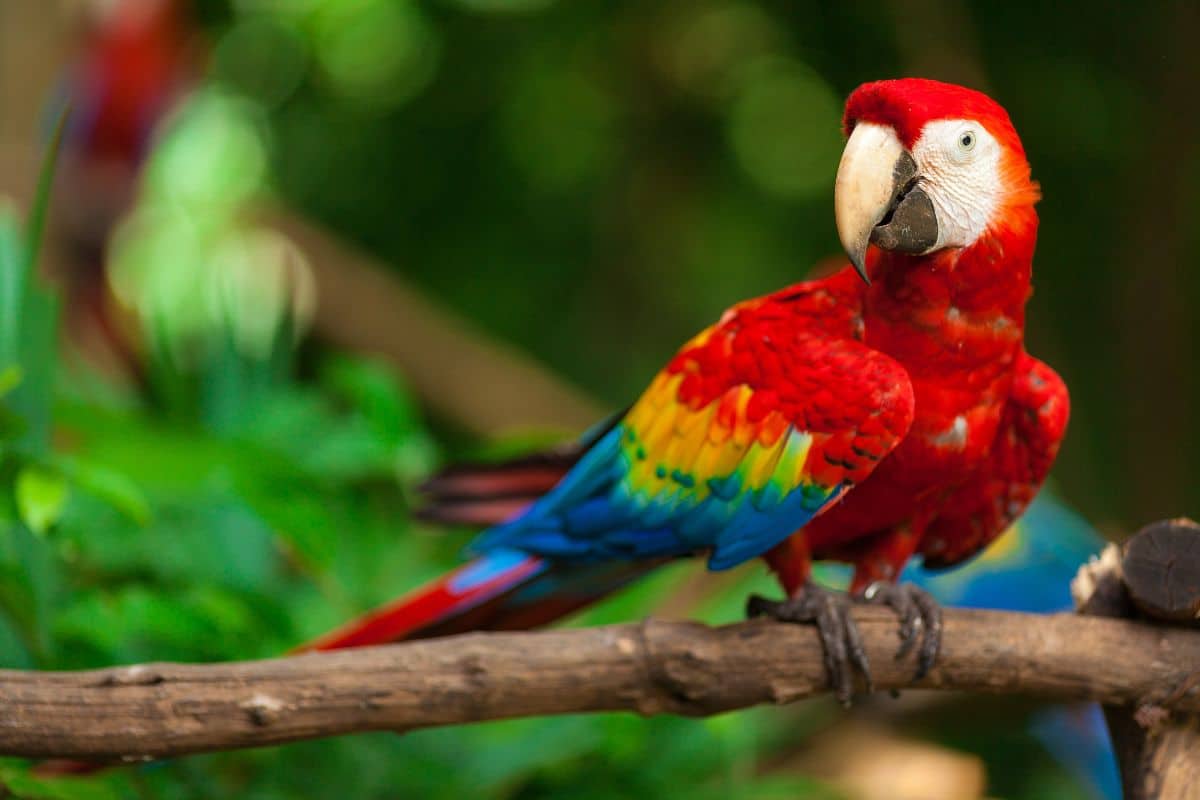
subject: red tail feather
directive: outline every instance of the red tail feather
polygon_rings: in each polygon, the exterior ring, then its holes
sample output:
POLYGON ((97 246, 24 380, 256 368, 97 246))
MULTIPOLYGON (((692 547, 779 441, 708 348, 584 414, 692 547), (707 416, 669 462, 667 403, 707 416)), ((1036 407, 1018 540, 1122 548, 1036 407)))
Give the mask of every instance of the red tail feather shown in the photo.
MULTIPOLYGON (((515 551, 494 551, 298 649, 303 651, 336 649, 481 630, 525 629, 548 624, 593 602, 658 565, 658 561, 596 565, 559 565, 515 551)), ((416 513, 423 519, 444 523, 487 527, 507 522, 557 485, 595 438, 609 430, 619 414, 576 443, 500 463, 456 465, 434 476, 421 487, 427 504, 416 513)))
POLYGON ((533 556, 515 557, 504 553, 500 558, 485 556, 459 568, 301 647, 297 651, 328 650, 371 645, 475 629, 469 620, 478 618, 490 604, 545 570, 547 563, 533 556), (452 622, 456 626, 453 631, 445 630, 452 622))

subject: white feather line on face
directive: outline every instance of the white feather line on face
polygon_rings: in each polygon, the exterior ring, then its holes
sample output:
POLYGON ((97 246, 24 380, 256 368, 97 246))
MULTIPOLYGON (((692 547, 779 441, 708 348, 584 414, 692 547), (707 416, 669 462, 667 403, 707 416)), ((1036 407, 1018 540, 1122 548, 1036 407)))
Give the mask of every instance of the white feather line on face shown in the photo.
POLYGON ((974 243, 988 228, 999 206, 1003 191, 1000 174, 1001 146, 982 125, 971 120, 946 120, 928 122, 911 152, 922 178, 921 185, 933 204, 938 218, 939 240, 930 251, 950 247, 965 247, 974 243), (969 149, 963 146, 964 137, 968 135, 974 139, 969 149))

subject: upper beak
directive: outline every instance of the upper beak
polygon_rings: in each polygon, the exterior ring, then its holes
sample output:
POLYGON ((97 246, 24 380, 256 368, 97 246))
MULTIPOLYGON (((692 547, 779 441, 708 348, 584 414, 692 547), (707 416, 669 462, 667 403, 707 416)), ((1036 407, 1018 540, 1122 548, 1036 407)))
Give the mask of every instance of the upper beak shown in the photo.
POLYGON ((872 242, 885 249, 909 253, 925 253, 938 242, 938 226, 933 204, 918 184, 917 164, 890 126, 863 122, 855 126, 843 152, 835 183, 835 219, 841 243, 860 276, 869 284, 865 263, 867 247, 872 242))

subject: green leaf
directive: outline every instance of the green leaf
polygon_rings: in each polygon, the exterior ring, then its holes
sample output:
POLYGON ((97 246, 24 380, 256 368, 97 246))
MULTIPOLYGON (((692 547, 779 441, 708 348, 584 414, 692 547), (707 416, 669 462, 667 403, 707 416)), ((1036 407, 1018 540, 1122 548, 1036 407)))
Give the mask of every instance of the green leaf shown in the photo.
POLYGON ((7 408, 0 406, 0 440, 15 440, 21 437, 27 432, 29 427, 22 416, 11 411, 7 408))
POLYGON ((68 485, 61 473, 55 472, 36 466, 26 466, 18 473, 15 486, 15 495, 19 513, 23 521, 35 534, 44 535, 60 518, 69 494, 68 485))
POLYGON ((382 364, 362 359, 338 358, 325 364, 322 373, 322 381, 334 394, 342 396, 375 430, 381 438, 393 441, 414 425, 419 418, 418 411, 403 389, 399 379, 392 370, 382 364))
POLYGON ((25 296, 26 260, 18 218, 15 209, 6 203, 0 203, 0 365, 8 366, 13 364, 19 359, 20 330, 23 314, 23 300, 25 296))
POLYGON ((8 406, 23 418, 26 427, 21 439, 22 446, 36 453, 46 453, 49 449, 54 386, 56 382, 61 301, 57 296, 36 286, 29 286, 22 301, 22 316, 17 349, 22 370, 21 384, 13 390, 7 399, 8 406))
POLYGON ((151 514, 149 503, 139 486, 124 473, 101 464, 68 456, 57 456, 50 459, 53 466, 70 481, 72 485, 121 512, 138 524, 144 525, 149 521, 151 514))
POLYGON ((335 555, 338 544, 336 520, 324 498, 309 486, 281 482, 273 486, 260 485, 249 479, 239 480, 238 493, 242 500, 282 539, 295 548, 296 554, 309 569, 327 566, 335 555))
POLYGON ((0 781, 11 797, 21 800, 122 800, 137 796, 132 785, 129 770, 108 770, 92 777, 67 776, 61 777, 41 777, 30 774, 28 764, 14 761, 0 765, 0 781))
MULTIPOLYGON (((0 565, 0 612, 10 636, 21 641, 22 650, 6 651, 0 655, 0 667, 6 668, 27 667, 37 663, 34 654, 40 650, 42 616, 39 612, 38 586, 23 563, 11 561, 7 557, 0 565)), ((8 539, 14 540, 19 536, 32 537, 15 524, 6 527, 1 534, 8 539)))
POLYGON ((26 228, 26 276, 30 273, 36 265, 44 235, 46 218, 54 176, 56 169, 62 141, 70 111, 69 105, 65 105, 60 111, 42 163, 34 202, 26 228))
POLYGON ((14 364, 0 371, 0 397, 2 397, 20 384, 23 376, 23 372, 20 365, 14 364))
MULTIPOLYGON (((53 655, 54 645, 49 636, 48 622, 53 612, 54 599, 62 589, 60 565, 45 540, 35 535, 28 526, 14 522, 0 529, 0 608, 19 635, 28 652, 39 666, 44 667, 53 655)), ((13 653, 0 652, 0 666, 12 666, 13 653)))

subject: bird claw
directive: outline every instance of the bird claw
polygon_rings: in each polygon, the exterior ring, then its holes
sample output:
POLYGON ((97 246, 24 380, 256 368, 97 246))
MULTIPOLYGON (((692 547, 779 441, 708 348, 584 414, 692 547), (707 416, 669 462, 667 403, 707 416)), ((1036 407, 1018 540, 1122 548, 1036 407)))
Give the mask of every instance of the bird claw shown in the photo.
POLYGON ((877 582, 870 585, 861 595, 851 598, 810 583, 792 598, 780 601, 771 600, 755 595, 747 600, 747 616, 764 616, 783 622, 816 625, 823 645, 825 666, 837 698, 843 706, 849 707, 854 691, 854 671, 862 675, 868 693, 873 692, 874 687, 868 660, 860 633, 849 612, 851 601, 889 606, 899 616, 901 644, 894 658, 903 660, 920 641, 915 679, 919 680, 929 673, 940 652, 943 624, 942 608, 932 596, 915 585, 877 582))
POLYGON ((943 616, 941 607, 928 592, 912 584, 900 584, 877 582, 867 587, 861 597, 862 602, 889 606, 900 618, 900 631, 901 645, 895 656, 898 661, 909 654, 920 637, 920 645, 915 679, 920 680, 930 671, 940 651, 943 626, 943 616))
POLYGON ((793 598, 775 602, 753 594, 747 601, 747 616, 764 616, 783 622, 816 625, 823 645, 825 666, 837 698, 844 707, 850 707, 854 689, 854 670, 863 676, 867 693, 874 691, 868 660, 860 633, 849 612, 850 604, 846 596, 809 583, 793 598))

